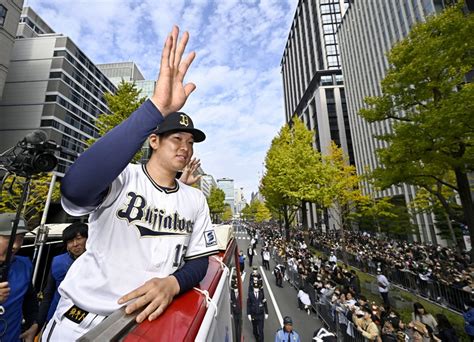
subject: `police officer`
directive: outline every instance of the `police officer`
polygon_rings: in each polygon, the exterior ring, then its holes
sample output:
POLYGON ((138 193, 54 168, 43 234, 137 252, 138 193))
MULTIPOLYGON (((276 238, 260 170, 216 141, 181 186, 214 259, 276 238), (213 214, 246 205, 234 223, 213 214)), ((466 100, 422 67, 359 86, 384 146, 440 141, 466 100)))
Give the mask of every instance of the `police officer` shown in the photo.
POLYGON ((253 334, 257 342, 264 342, 264 320, 268 318, 268 309, 266 299, 264 295, 263 288, 263 284, 262 280, 254 279, 252 289, 249 289, 248 297, 247 302, 247 309, 248 319, 252 322, 253 330, 253 334))
POLYGON ((293 331, 293 325, 292 318, 288 316, 285 316, 283 320, 283 327, 277 331, 276 335, 275 336, 275 342, 301 342, 299 335, 294 329, 293 331))
POLYGON ((262 281, 262 276, 258 271, 258 270, 257 266, 254 266, 251 273, 249 277, 249 291, 251 291, 256 281, 262 281))
POLYGON ((256 251, 255 247, 250 243, 247 249, 247 254, 249 262, 249 266, 252 267, 253 265, 253 258, 257 252, 256 251))
POLYGON ((60 298, 58 288, 62 281, 65 277, 67 272, 74 261, 86 251, 86 243, 88 235, 88 227, 86 223, 77 222, 70 225, 63 230, 62 238, 67 250, 67 252, 54 257, 52 261, 50 275, 49 273, 47 284, 43 292, 44 296, 40 306, 38 323, 40 327, 51 319, 55 311, 60 298))
MULTIPOLYGON (((33 267, 31 262, 27 257, 15 255, 21 247, 25 233, 28 231, 26 225, 25 220, 21 218, 18 225, 13 247, 8 276, 8 280, 0 283, 0 323, 1 341, 20 341, 21 338, 25 341, 33 341, 35 335, 38 329, 38 324, 36 323, 38 312, 38 304, 37 297, 31 282, 32 269, 33 267), (24 326, 25 330, 21 335, 21 324, 23 319, 25 321, 24 326)), ((5 262, 12 228, 15 217, 15 213, 2 213, 0 216, 0 263, 5 262)))
POLYGON ((283 284, 282 286, 285 269, 285 267, 281 264, 277 264, 274 269, 273 272, 276 282, 276 286, 283 288, 283 284))
POLYGON ((237 276, 234 274, 231 281, 231 290, 230 294, 231 300, 231 310, 234 321, 235 333, 235 340, 240 342, 241 338, 242 315, 242 310, 240 296, 238 287, 237 276))

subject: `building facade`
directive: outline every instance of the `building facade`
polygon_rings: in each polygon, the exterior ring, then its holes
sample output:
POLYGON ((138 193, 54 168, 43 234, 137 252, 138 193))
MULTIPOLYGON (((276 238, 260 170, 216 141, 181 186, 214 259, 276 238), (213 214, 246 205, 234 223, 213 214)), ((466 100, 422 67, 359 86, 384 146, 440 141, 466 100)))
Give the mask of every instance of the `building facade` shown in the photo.
POLYGON ((138 67, 134 62, 117 62, 115 63, 110 63, 98 64, 97 66, 102 73, 104 73, 115 86, 118 86, 121 81, 132 82, 141 80, 145 80, 145 79, 138 67))
POLYGON ((234 215, 240 215, 241 211, 245 208, 245 206, 247 203, 244 196, 244 189, 242 188, 237 188, 235 189, 234 190, 234 206, 235 210, 234 215))
POLYGON ((1 100, 5 83, 7 77, 10 61, 11 54, 13 47, 16 35, 23 4, 23 0, 0 0, 0 73, 0 100, 1 100))
MULTIPOLYGON (((349 121, 353 140, 355 165, 359 174, 375 169, 379 165, 376 154, 376 150, 385 146, 383 142, 373 137, 391 131, 391 125, 388 121, 369 124, 358 114, 360 109, 364 107, 364 98, 368 96, 376 96, 381 95, 380 83, 384 77, 389 66, 386 54, 396 42, 407 36, 412 26, 417 22, 424 21, 427 16, 441 10, 444 6, 443 0, 378 0, 376 1, 355 1, 351 3, 338 31, 338 36, 348 105, 349 121)), ((364 182, 363 187, 365 194, 371 194, 375 197, 386 196, 399 198, 406 203, 411 202, 415 195, 414 187, 406 185, 391 188, 375 195, 369 185, 364 182)), ((416 224, 419 228, 422 242, 438 242, 437 232, 430 214, 421 214, 416 216, 416 224)))
POLYGON ((0 102, 0 149, 3 150, 14 145, 31 131, 40 128, 48 134, 49 138, 57 142, 64 149, 59 154, 58 173, 64 173, 86 147, 86 140, 98 137, 98 131, 95 124, 97 116, 102 113, 110 113, 102 94, 116 91, 115 86, 75 44, 70 38, 53 32, 31 8, 25 7, 22 13, 15 43, 12 52, 9 70, 5 85, 3 98, 0 102))
POLYGON ((219 189, 223 190, 225 194, 225 198, 224 202, 229 205, 231 209, 233 214, 235 214, 234 201, 234 181, 233 179, 225 178, 220 178, 222 179, 217 179, 217 185, 219 189))
MULTIPOLYGON (((354 164, 354 159, 351 134, 349 125, 344 84, 341 68, 341 60, 338 43, 337 29, 348 6, 348 0, 299 0, 281 62, 281 70, 283 81, 285 112, 286 123, 291 123, 292 118, 295 114, 306 124, 307 128, 315 132, 313 146, 324 155, 328 153, 328 149, 332 140, 343 149, 351 164, 354 164)), ((316 205, 307 203, 306 214, 306 221, 310 228, 327 226, 337 228, 337 221, 331 218, 330 212, 317 210, 316 205)))
MULTIPOLYGON (((109 79, 117 88, 122 81, 135 83, 137 90, 140 90, 140 98, 145 97, 143 98, 149 99, 153 94, 156 81, 145 80, 144 76, 138 67, 134 62, 115 62, 111 63, 97 64, 97 66, 109 79)), ((142 163, 146 163, 151 155, 150 147, 147 138, 142 148, 143 156, 140 161, 142 163)))
POLYGON ((200 179, 200 188, 206 197, 207 199, 210 195, 210 191, 211 193, 212 188, 217 188, 217 183, 212 175, 207 174, 203 174, 200 179))
POLYGON ((141 91, 140 97, 150 98, 153 94, 156 81, 152 80, 145 80, 144 76, 138 67, 134 62, 117 62, 113 63, 96 64, 97 66, 110 80, 113 84, 117 87, 122 80, 128 82, 134 82, 137 88, 141 91))

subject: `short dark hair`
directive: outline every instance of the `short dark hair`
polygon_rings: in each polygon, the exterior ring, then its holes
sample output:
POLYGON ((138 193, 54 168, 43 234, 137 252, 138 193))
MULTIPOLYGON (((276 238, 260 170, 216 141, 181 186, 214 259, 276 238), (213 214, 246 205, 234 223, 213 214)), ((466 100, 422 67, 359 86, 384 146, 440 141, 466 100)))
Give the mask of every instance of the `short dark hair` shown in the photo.
POLYGON ((63 242, 66 243, 71 240, 72 240, 79 234, 83 237, 87 238, 88 236, 88 225, 85 223, 79 222, 75 222, 64 229, 62 235, 63 242))

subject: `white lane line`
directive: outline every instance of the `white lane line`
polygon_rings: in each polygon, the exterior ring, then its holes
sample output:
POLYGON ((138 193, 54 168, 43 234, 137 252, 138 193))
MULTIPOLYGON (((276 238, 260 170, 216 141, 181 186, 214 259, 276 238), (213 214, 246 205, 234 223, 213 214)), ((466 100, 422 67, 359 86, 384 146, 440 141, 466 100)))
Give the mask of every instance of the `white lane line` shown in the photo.
POLYGON ((280 327, 283 323, 283 319, 280 310, 276 301, 269 283, 265 274, 264 270, 262 266, 260 266, 260 270, 264 280, 269 294, 276 312, 279 322, 280 327))

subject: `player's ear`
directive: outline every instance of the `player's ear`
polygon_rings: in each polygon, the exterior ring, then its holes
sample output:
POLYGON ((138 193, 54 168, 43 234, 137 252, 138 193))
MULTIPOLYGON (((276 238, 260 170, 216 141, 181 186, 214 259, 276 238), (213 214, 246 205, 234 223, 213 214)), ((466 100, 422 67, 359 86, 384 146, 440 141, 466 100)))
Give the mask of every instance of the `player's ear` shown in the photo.
POLYGON ((152 150, 156 150, 157 149, 159 145, 160 137, 154 133, 149 136, 149 143, 150 147, 152 150))

